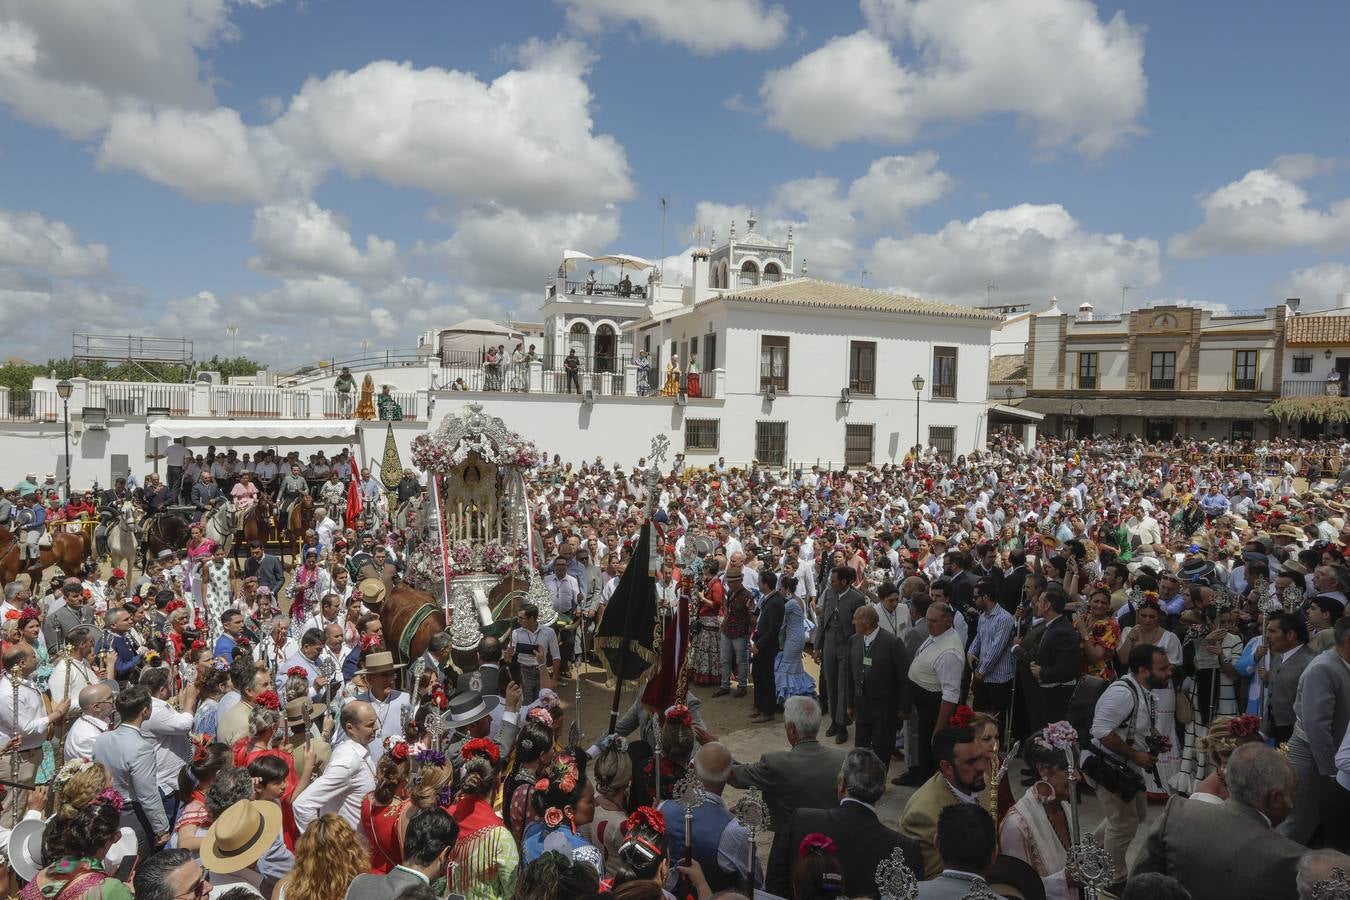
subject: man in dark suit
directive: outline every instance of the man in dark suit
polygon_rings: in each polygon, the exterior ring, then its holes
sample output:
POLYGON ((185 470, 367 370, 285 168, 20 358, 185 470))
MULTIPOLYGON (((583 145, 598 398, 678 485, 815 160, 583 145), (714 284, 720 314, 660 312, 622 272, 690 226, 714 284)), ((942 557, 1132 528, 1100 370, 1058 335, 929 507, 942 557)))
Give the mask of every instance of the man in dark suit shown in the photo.
POLYGON ((1294 706, 1298 683, 1304 671, 1316 655, 1307 645, 1307 629, 1302 617, 1287 612, 1270 617, 1265 630, 1265 645, 1256 649, 1255 657, 1258 676, 1266 681, 1266 700, 1262 732, 1272 738, 1277 746, 1288 741, 1292 735, 1296 712, 1294 706))
MULTIPOLYGON (((890 856, 895 847, 901 848, 907 866, 920 877, 923 871, 923 856, 918 842, 881 823, 874 808, 884 792, 886 784, 886 766, 870 749, 857 748, 849 753, 837 777, 838 806, 832 809, 798 809, 793 816, 788 829, 787 846, 796 849, 807 834, 822 833, 833 839, 836 845, 836 856, 844 873, 844 897, 877 897, 876 870, 879 863, 890 856)), ((791 858, 783 861, 785 868, 791 865, 791 858)), ((785 870, 783 876, 785 885, 787 874, 785 870)))
MULTIPOLYGON (((945 557, 945 574, 950 583, 948 590, 948 599, 957 611, 967 617, 967 623, 971 624, 972 615, 978 612, 974 607, 974 589, 978 579, 971 571, 971 559, 967 553, 960 551, 951 551, 945 557)), ((967 645, 974 632, 972 627, 968 634, 967 645)))
POLYGON ((1242 885, 1237 894, 1269 900, 1295 900, 1299 895, 1296 880, 1298 863, 1306 848, 1274 831, 1293 806, 1296 781, 1295 771, 1280 752, 1262 743, 1238 746, 1229 759, 1226 772, 1229 799, 1220 805, 1173 798, 1152 829, 1130 875, 1153 871, 1171 876, 1189 890, 1194 900, 1225 900, 1236 895, 1234 885, 1242 885))
POLYGON ((766 876, 765 891, 781 897, 790 896, 788 875, 792 860, 796 858, 795 847, 788 846, 788 827, 796 809, 833 809, 838 803, 838 776, 846 756, 844 751, 821 744, 817 738, 821 717, 820 707, 814 699, 804 696, 793 696, 784 703, 784 726, 790 750, 765 753, 757 763, 733 765, 729 784, 740 789, 759 788, 770 811, 770 828, 774 835, 766 876))
POLYGON ((1030 667, 1031 676, 1036 682, 1035 692, 1027 699, 1031 730, 1035 731, 1050 723, 1064 719, 1082 664, 1081 636, 1064 613, 1069 597, 1059 584, 1053 583, 1039 596, 1037 613, 1045 622, 1045 628, 1030 667))
POLYGON ((256 577, 259 586, 269 588, 275 598, 280 596, 280 590, 284 580, 284 572, 280 560, 276 557, 268 554, 260 541, 254 540, 249 542, 249 557, 244 566, 244 577, 256 577))
POLYGON ((750 721, 757 723, 772 721, 777 709, 777 701, 774 669, 776 656, 780 648, 780 631, 784 621, 785 599, 777 589, 777 575, 767 570, 759 574, 760 591, 764 594, 752 640, 752 659, 751 668, 754 685, 754 707, 756 711, 750 721))
POLYGON ((998 604, 1011 613, 1015 613, 1022 601, 1024 584, 1029 571, 1026 565, 1026 556, 1024 550, 1011 550, 1009 554, 1009 563, 1010 567, 1003 577, 999 585, 998 604))
POLYGON ((856 632, 850 641, 847 687, 849 714, 856 722, 855 746, 870 748, 887 766, 893 751, 899 720, 908 707, 908 672, 912 659, 903 643, 892 634, 880 628, 878 613, 872 605, 864 605, 854 612, 853 621, 856 632))
POLYGON ((408 823, 403 843, 402 863, 383 875, 363 874, 356 877, 347 890, 344 900, 391 900, 414 886, 430 886, 431 881, 442 876, 446 869, 459 833, 458 823, 449 815, 436 806, 415 813, 408 823))
POLYGON ((831 721, 825 737, 835 737, 838 744, 846 744, 848 724, 846 687, 849 640, 853 633, 852 617, 857 608, 867 603, 866 597, 853 587, 856 571, 847 565, 837 565, 830 572, 830 586, 821 596, 820 627, 820 644, 815 653, 816 662, 821 665, 826 684, 831 721))

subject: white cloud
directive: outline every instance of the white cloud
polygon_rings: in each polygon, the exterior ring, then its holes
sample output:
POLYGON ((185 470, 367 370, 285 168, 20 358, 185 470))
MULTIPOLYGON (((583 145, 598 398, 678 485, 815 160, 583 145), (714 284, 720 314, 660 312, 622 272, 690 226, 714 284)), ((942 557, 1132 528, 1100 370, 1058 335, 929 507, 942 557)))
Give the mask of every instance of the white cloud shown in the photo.
POLYGON ((36 212, 0 212, 0 266, 14 266, 58 277, 88 277, 105 273, 108 265, 108 247, 102 244, 81 245, 72 229, 63 222, 48 220, 36 212))
POLYGON ((519 210, 490 204, 479 204, 459 215, 454 236, 440 243, 419 245, 418 251, 440 262, 447 272, 468 285, 526 292, 542 292, 545 278, 557 269, 564 248, 581 248, 596 252, 608 248, 620 235, 618 211, 611 207, 595 212, 544 212, 527 214, 519 210))
POLYGON ((937 232, 882 238, 873 245, 867 261, 877 285, 889 286, 927 298, 977 305, 985 301, 987 282, 997 282, 1002 299, 1041 299, 1054 294, 1075 304, 1085 299, 1097 303, 1119 296, 1122 284, 1145 288, 1161 281, 1160 250, 1155 240, 1086 231, 1062 206, 1023 204, 1008 209, 992 210, 967 221, 952 221, 937 232))
POLYGON ((261 256, 250 260, 250 266, 262 273, 285 276, 324 274, 347 278, 362 278, 374 275, 387 275, 397 267, 398 253, 396 243, 367 235, 365 253, 358 250, 345 226, 333 212, 322 208, 312 201, 298 201, 262 207, 254 212, 253 241, 263 251, 261 256))
POLYGON ((1328 309, 1335 306, 1339 294, 1350 294, 1350 265, 1339 263, 1325 263, 1292 271, 1276 293, 1277 298, 1301 297, 1300 311, 1328 309))
POLYGON ((86 0, 0 0, 0 101, 29 122, 53 126, 72 137, 91 138, 101 131, 117 111, 130 109, 144 103, 205 109, 213 103, 213 93, 203 72, 199 52, 235 34, 228 20, 228 0, 100 0, 95 11, 86 0))
POLYGON ((1300 247, 1334 252, 1350 247, 1350 198, 1332 202, 1324 210, 1313 206, 1311 195, 1297 182, 1326 170, 1326 163, 1313 156, 1280 157, 1270 168, 1257 169, 1199 199, 1205 219, 1196 229, 1173 237, 1168 246, 1169 253, 1183 258, 1233 254, 1268 253, 1300 247))
POLYGON ((826 149, 853 139, 907 144, 933 124, 964 121, 994 114, 1010 114, 1035 131, 1039 146, 1070 145, 1085 156, 1099 156, 1139 132, 1147 94, 1141 29, 1129 24, 1120 11, 1104 23, 1090 0, 862 0, 869 29, 833 39, 787 67, 768 72, 759 90, 769 124, 807 145, 826 149), (908 50, 913 61, 902 60, 908 50))
POLYGON ((646 35, 667 43, 680 44, 698 53, 711 54, 735 49, 762 50, 778 45, 786 37, 789 17, 782 6, 775 4, 767 6, 760 0, 563 0, 569 24, 592 34, 612 25, 634 24, 646 35))

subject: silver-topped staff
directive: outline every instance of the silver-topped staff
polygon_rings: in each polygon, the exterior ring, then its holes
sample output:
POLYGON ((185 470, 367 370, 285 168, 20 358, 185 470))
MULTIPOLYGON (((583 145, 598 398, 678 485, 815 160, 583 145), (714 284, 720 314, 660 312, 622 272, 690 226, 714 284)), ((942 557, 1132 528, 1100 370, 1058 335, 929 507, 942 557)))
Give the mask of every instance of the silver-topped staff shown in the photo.
POLYGON ((1064 750, 1069 774, 1071 801, 1070 805, 1072 844, 1068 849, 1066 857, 1066 871, 1072 880, 1081 887, 1087 900, 1097 900, 1100 890, 1113 883, 1115 873, 1110 853, 1099 844, 1092 833, 1082 834, 1080 830, 1077 784, 1080 778, 1076 757, 1077 747, 1072 743, 1064 750))
POLYGON ((750 788, 731 810, 741 825, 746 828, 748 840, 748 875, 747 896, 753 896, 755 888, 755 873, 757 857, 756 841, 760 829, 768 827, 770 820, 769 810, 758 788, 750 788))
POLYGON ((676 784, 673 791, 673 798, 684 810, 684 852, 681 865, 688 867, 693 860, 692 845, 692 827, 694 810, 702 806, 706 798, 706 790, 692 767, 676 784))
POLYGON ((888 857, 878 864, 875 877, 877 886, 882 900, 918 900, 918 879, 906 864, 902 849, 897 846, 888 857))
POLYGON ((436 712, 426 717, 424 727, 429 739, 430 749, 441 750, 441 740, 450 728, 440 713, 436 712))

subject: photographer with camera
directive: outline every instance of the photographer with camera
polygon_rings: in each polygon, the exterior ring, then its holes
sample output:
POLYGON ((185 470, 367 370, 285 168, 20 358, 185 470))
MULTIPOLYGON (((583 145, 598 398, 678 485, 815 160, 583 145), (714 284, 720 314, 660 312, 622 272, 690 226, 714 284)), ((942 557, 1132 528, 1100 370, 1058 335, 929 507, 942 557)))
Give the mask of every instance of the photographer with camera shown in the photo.
POLYGON ((1126 872, 1125 853, 1147 813, 1145 772, 1156 771, 1157 756, 1166 749, 1167 738, 1156 730, 1154 691, 1170 685, 1172 664, 1164 650, 1152 644, 1138 644, 1131 649, 1127 662, 1129 673, 1108 685, 1097 698, 1090 731, 1093 742, 1085 749, 1082 771, 1093 781, 1104 815, 1095 835, 1111 855, 1117 878, 1123 881, 1126 872))

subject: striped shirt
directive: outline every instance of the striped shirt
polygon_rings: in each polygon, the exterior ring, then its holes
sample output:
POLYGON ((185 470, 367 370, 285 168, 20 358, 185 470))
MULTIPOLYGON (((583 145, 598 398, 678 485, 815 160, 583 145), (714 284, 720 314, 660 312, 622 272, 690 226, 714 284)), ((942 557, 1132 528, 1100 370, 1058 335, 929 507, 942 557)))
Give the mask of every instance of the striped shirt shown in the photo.
POLYGON ((991 610, 981 613, 977 633, 971 644, 969 652, 977 658, 975 670, 986 682, 998 684, 1009 682, 1013 679, 1013 660, 1010 648, 1014 630, 1014 620, 1010 613, 996 603, 991 610))

